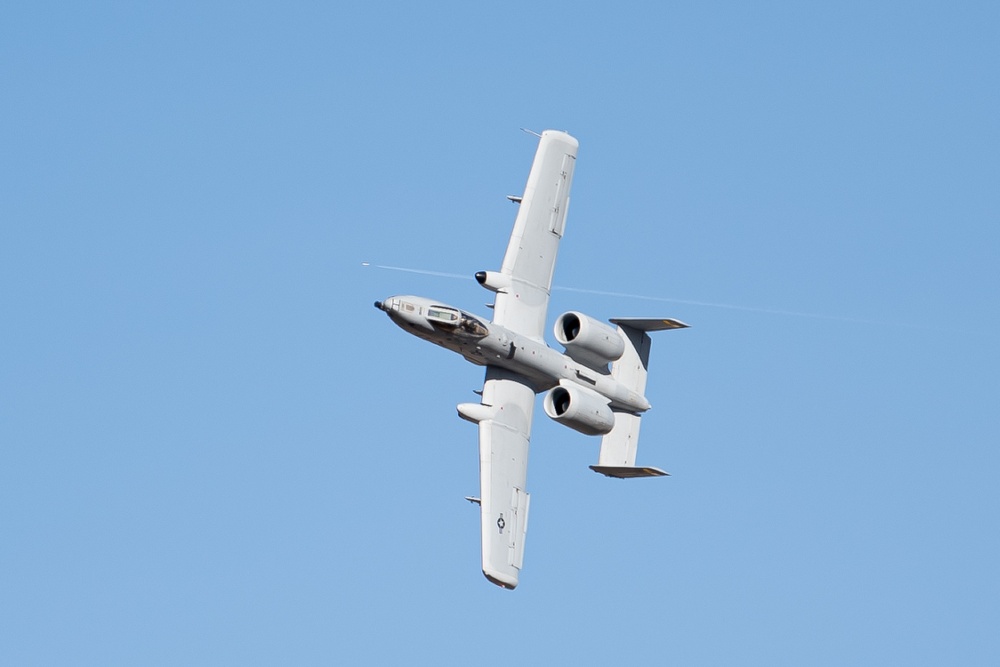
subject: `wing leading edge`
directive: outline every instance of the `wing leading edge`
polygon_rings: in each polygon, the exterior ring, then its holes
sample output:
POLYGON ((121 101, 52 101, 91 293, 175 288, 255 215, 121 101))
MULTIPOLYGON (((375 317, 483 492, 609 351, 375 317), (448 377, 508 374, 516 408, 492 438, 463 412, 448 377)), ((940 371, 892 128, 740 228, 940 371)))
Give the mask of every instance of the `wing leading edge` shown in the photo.
POLYGON ((542 340, 552 279, 559 243, 564 233, 573 175, 579 142, 568 134, 547 129, 542 135, 519 206, 519 210, 501 268, 501 273, 510 277, 510 285, 497 294, 493 321, 512 330, 542 340))

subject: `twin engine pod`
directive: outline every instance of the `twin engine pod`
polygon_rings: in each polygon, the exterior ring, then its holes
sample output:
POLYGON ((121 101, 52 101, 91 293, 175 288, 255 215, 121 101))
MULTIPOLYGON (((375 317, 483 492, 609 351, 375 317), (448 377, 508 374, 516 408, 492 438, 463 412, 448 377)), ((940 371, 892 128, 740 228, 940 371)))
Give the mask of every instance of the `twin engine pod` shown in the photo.
MULTIPOLYGON (((556 340, 566 348, 566 354, 581 364, 606 374, 608 364, 620 359, 624 353, 626 342, 617 329, 579 312, 571 311, 563 314, 555 321, 554 332, 556 340)), ((543 403, 545 413, 552 419, 585 435, 607 435, 615 426, 615 417, 608 398, 593 390, 569 381, 563 381, 546 394, 543 403)), ((498 272, 480 271, 475 274, 477 282, 490 291, 500 292, 510 288, 512 283, 510 276, 498 272)), ((458 409, 460 415, 465 419, 476 422, 490 418, 482 405, 461 404, 458 409)))
POLYGON ((609 406, 608 399, 595 392, 570 382, 564 382, 547 392, 542 405, 546 413, 552 419, 586 435, 605 435, 611 431, 615 423, 614 413, 609 406))

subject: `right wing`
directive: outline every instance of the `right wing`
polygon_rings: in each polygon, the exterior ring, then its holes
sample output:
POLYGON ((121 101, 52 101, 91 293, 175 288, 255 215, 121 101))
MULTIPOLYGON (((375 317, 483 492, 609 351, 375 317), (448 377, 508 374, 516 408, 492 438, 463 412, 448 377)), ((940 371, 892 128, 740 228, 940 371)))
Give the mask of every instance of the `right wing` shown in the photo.
POLYGON ((490 417, 478 422, 480 447, 482 567, 484 575, 492 582, 510 590, 517 586, 519 572, 522 566, 527 523, 529 495, 525 490, 528 451, 535 394, 524 378, 514 373, 494 367, 488 367, 483 390, 482 404, 491 408, 490 417))
POLYGON ((493 321, 513 331, 538 339, 543 337, 548 300, 559 242, 563 236, 573 174, 579 141, 568 134, 548 129, 542 134, 520 203, 518 213, 501 268, 501 274, 511 277, 511 284, 497 293, 493 321))

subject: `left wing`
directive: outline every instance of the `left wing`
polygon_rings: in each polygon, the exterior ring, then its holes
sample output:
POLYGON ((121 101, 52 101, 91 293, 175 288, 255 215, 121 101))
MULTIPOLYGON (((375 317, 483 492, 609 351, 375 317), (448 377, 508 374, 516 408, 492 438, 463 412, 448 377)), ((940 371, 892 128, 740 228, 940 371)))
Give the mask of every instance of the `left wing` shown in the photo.
POLYGON ((493 321, 509 329, 536 339, 542 339, 551 284, 558 247, 563 234, 579 141, 568 134, 547 129, 542 134, 523 194, 520 200, 519 209, 500 272, 509 279, 509 285, 497 293, 493 321))
POLYGON ((484 575, 492 582, 508 589, 516 588, 522 565, 527 524, 529 496, 525 489, 530 433, 535 394, 525 379, 514 373, 494 367, 488 367, 483 390, 483 405, 490 407, 488 418, 478 422, 480 447, 482 567, 484 575))

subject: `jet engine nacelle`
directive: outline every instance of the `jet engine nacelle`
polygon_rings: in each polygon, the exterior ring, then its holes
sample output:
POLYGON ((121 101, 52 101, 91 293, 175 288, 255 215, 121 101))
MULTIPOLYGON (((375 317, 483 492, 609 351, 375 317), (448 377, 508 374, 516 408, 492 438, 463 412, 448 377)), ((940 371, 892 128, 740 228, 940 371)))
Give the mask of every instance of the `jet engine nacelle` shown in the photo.
POLYGON ((565 382, 547 392, 543 404, 545 412, 552 419, 586 435, 605 435, 611 431, 615 422, 615 418, 606 398, 597 393, 569 382, 565 382))
POLYGON ((625 351, 625 342, 616 329, 579 312, 571 311, 561 315, 555 322, 554 333, 557 341, 565 347, 569 356, 591 367, 601 367, 619 359, 625 351))

